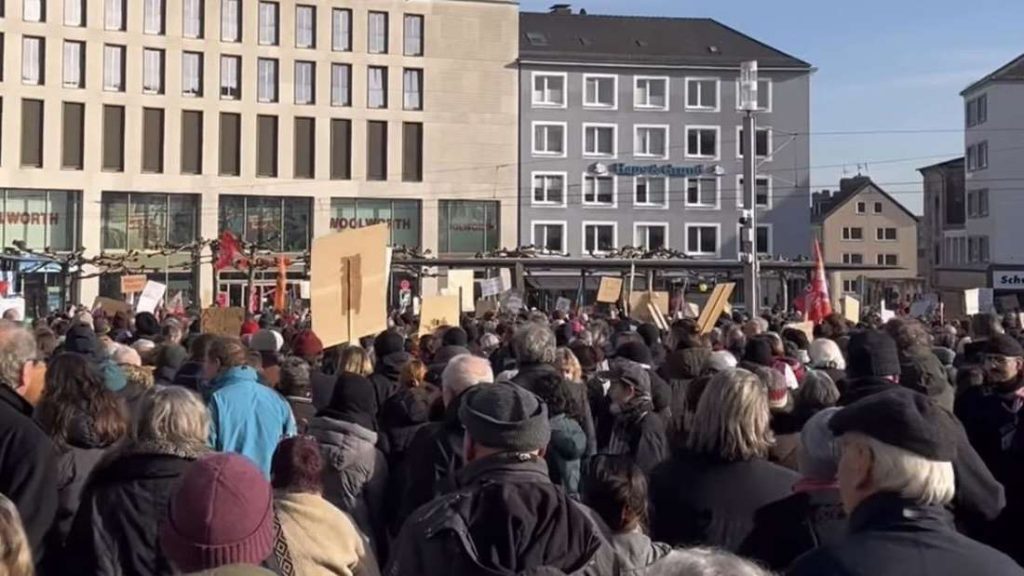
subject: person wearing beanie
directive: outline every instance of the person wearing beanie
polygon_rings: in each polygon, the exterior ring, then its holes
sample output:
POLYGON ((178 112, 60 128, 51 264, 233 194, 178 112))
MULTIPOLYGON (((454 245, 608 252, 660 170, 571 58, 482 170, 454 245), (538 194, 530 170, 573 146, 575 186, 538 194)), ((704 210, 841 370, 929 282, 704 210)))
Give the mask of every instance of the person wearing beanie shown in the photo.
POLYGON ((166 343, 159 346, 156 350, 154 357, 155 366, 154 373, 155 384, 158 386, 168 386, 173 384, 175 376, 188 357, 188 352, 180 344, 166 343))
POLYGON ((798 455, 800 478, 794 485, 792 494, 782 499, 764 506, 755 513, 753 529, 739 549, 739 555, 757 560, 773 570, 783 570, 802 554, 819 546, 838 542, 846 532, 846 516, 841 503, 837 479, 839 452, 836 440, 828 426, 829 421, 838 408, 827 408, 808 419, 799 434, 798 455))
POLYGON ((660 418, 666 429, 671 425, 673 397, 673 392, 668 383, 659 375, 658 371, 654 369, 653 358, 650 348, 641 341, 628 340, 619 345, 615 353, 617 359, 634 363, 645 371, 650 381, 651 389, 650 393, 654 414, 660 418))
POLYGON ((946 410, 953 410, 954 398, 954 389, 946 370, 931 348, 931 336, 923 325, 918 320, 898 318, 890 321, 885 326, 885 330, 896 340, 901 366, 900 385, 929 396, 946 410))
POLYGON ((655 414, 652 396, 650 373, 642 365, 623 359, 616 359, 612 364, 611 369, 603 375, 610 381, 608 396, 611 402, 610 411, 614 418, 609 443, 601 452, 629 455, 641 469, 648 473, 668 456, 668 446, 664 421, 655 414))
POLYGON ((839 441, 841 455, 838 467, 839 489, 843 506, 849 517, 847 535, 838 542, 818 548, 797 560, 788 573, 795 576, 829 574, 886 576, 949 575, 982 574, 998 576, 1023 575, 1024 570, 1008 556, 957 532, 952 516, 945 507, 952 502, 957 487, 952 463, 957 451, 956 436, 962 432, 945 411, 923 395, 901 387, 860 399, 832 415, 828 426, 839 441))
POLYGON ((324 461, 317 441, 309 436, 284 439, 278 446, 272 459, 271 484, 274 490, 274 509, 281 526, 281 534, 273 559, 278 566, 287 558, 294 567, 294 574, 314 576, 345 576, 360 575, 371 576, 379 574, 379 568, 371 550, 364 543, 364 538, 347 515, 322 497, 324 461))
POLYGON ((252 461, 238 454, 218 453, 202 457, 186 468, 169 503, 166 518, 160 523, 159 534, 160 547, 175 569, 181 573, 189 573, 212 570, 233 565, 261 565, 271 556, 275 542, 273 499, 272 489, 266 477, 252 461))
POLYGON ((372 375, 368 376, 374 387, 377 405, 382 408, 389 398, 400 391, 399 380, 403 366, 413 357, 405 350, 405 338, 398 332, 394 330, 388 330, 377 335, 373 342, 373 352, 375 359, 372 375))
POLYGON ((251 337, 260 330, 260 325, 251 317, 244 321, 241 327, 239 336, 247 336, 251 337))
POLYGON ((293 436, 297 433, 296 423, 290 407, 286 400, 274 390, 260 383, 258 373, 247 364, 247 350, 238 339, 229 337, 217 337, 209 344, 204 363, 204 377, 209 383, 210 391, 208 405, 211 415, 211 444, 215 450, 242 454, 257 464, 264 474, 269 476, 271 457, 279 441, 285 437, 293 436))
POLYGON ((141 312, 135 315, 135 325, 134 336, 136 341, 141 340, 146 340, 155 343, 159 338, 161 334, 161 328, 160 324, 154 315, 148 312, 141 312))
POLYGON ((551 483, 542 453, 551 439, 547 407, 534 394, 511 382, 472 386, 461 403, 459 417, 465 427, 465 467, 458 472, 458 489, 417 510, 399 533, 387 573, 391 576, 426 576, 488 573, 493 574, 549 573, 609 574, 614 572, 615 556, 590 518, 561 488, 551 483))
POLYGON ((384 501, 388 479, 388 468, 385 455, 378 447, 378 407, 374 386, 365 376, 344 372, 338 376, 329 405, 309 421, 307 433, 319 441, 325 463, 324 480, 325 484, 324 497, 341 510, 350 515, 362 534, 367 537, 372 550, 380 557, 386 556, 381 548, 386 542, 384 501))

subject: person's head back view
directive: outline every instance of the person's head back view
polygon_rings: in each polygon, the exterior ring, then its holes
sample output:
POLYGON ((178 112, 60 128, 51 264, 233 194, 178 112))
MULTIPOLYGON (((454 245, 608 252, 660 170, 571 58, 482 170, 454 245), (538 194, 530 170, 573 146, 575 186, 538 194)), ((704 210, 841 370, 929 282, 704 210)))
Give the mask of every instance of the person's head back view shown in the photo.
POLYGON ((271 469, 271 482, 274 489, 299 493, 320 494, 323 489, 322 473, 324 465, 318 441, 314 438, 309 436, 299 436, 285 439, 280 442, 273 455, 271 469))
POLYGON ((191 454, 200 454, 206 451, 210 425, 210 417, 206 406, 196 394, 185 388, 177 386, 170 386, 148 391, 141 400, 137 418, 132 431, 132 442, 144 444, 148 443, 171 446, 184 453, 191 454))
POLYGON ((20 516, 13 502, 0 493, 0 575, 7 576, 32 576, 34 572, 32 554, 20 516))
POLYGON ((686 447, 692 452, 729 461, 741 461, 766 457, 773 440, 769 425, 770 415, 767 390, 758 377, 751 372, 740 368, 716 374, 710 381, 701 396, 696 409, 691 429, 686 440, 686 447))
POLYGON ((516 359, 520 367, 528 365, 543 364, 554 364, 556 357, 556 340, 554 334, 548 326, 537 323, 530 322, 518 330, 513 339, 513 348, 516 359))
POLYGON ((104 385, 102 375, 83 356, 73 353, 62 353, 52 359, 46 372, 46 386, 36 411, 36 417, 44 429, 59 447, 67 447, 73 436, 88 435, 90 442, 98 446, 108 446, 123 437, 127 431, 127 421, 119 398, 104 385))
POLYGON ((244 456, 225 453, 218 453, 201 458, 188 467, 169 503, 167 516, 160 526, 160 546, 176 569, 186 574, 236 564, 258 565, 271 555, 274 540, 272 493, 270 485, 258 467, 244 456))
POLYGON ((647 520, 647 480, 643 471, 635 464, 629 456, 600 454, 591 458, 581 481, 581 489, 583 502, 597 513, 608 527, 616 533, 623 533, 646 528, 647 520))
POLYGON ((449 405, 464 392, 471 387, 481 383, 489 383, 494 381, 493 371, 490 363, 486 359, 471 355, 464 354, 456 356, 450 360, 442 372, 441 376, 442 392, 442 399, 446 407, 449 405))
POLYGON ((0 320, 0 386, 5 386, 27 400, 30 404, 35 404, 41 394, 43 384, 41 376, 41 371, 45 371, 45 365, 34 360, 39 356, 35 339, 32 333, 20 325, 4 320, 0 320), (40 374, 35 374, 38 363, 40 374))
POLYGON ((547 447, 551 434, 546 405, 534 394, 515 384, 506 382, 477 385, 469 390, 459 409, 459 417, 466 430, 464 448, 466 461, 470 462, 496 453, 509 453, 523 455, 537 455, 547 447))
POLYGON ((751 562, 724 550, 704 548, 685 548, 672 551, 668 556, 652 565, 645 573, 646 576, 772 576, 768 572, 751 562))

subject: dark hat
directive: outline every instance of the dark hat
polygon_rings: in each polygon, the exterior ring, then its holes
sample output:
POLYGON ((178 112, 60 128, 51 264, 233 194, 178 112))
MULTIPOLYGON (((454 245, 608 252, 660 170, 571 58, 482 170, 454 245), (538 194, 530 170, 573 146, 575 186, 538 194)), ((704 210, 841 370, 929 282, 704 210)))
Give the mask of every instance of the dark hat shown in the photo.
POLYGON ((89 326, 85 324, 76 324, 69 328, 65 335, 63 350, 67 352, 79 354, 84 356, 91 362, 98 362, 102 360, 103 354, 94 330, 89 326))
POLYGON ((338 375, 328 406, 322 413, 328 417, 353 423, 373 431, 377 430, 376 421, 379 408, 377 401, 376 389, 371 381, 365 377, 354 373, 344 372, 338 375))
POLYGON ((763 366, 772 366, 774 358, 772 352, 772 347, 768 339, 755 337, 750 339, 747 343, 744 352, 743 360, 745 361, 763 366))
POLYGON ((660 331, 654 324, 648 323, 644 323, 637 328, 637 332, 643 339, 645 344, 649 347, 656 345, 660 339, 660 331))
POLYGON ((157 350, 155 361, 158 368, 163 367, 171 368, 175 370, 179 369, 188 360, 188 351, 181 345, 170 343, 161 345, 157 350))
POLYGON ((459 409, 459 417, 470 437, 476 442, 486 447, 514 452, 529 452, 545 448, 550 440, 550 428, 546 405, 532 393, 515 384, 507 382, 478 384, 467 391, 459 409))
POLYGON ((601 376, 610 380, 618 382, 623 385, 633 387, 638 395, 651 396, 652 392, 651 380, 647 370, 640 365, 627 359, 617 358, 611 362, 610 370, 606 372, 601 373, 601 376))
POLYGON ((853 403, 836 413, 829 422, 829 427, 837 437, 848 432, 860 433, 892 446, 898 447, 933 461, 951 462, 956 457, 957 430, 952 418, 926 396, 903 388, 895 388, 871 395, 853 403))
POLYGON ((586 374, 591 374, 596 371, 598 362, 596 353, 593 347, 580 341, 576 341, 569 345, 570 350, 573 352, 580 364, 582 371, 586 374))
POLYGON ((895 376, 901 373, 897 346, 895 340, 886 332, 875 330, 865 330, 851 335, 847 348, 848 359, 847 364, 847 372, 850 377, 874 377, 895 376))
POLYGON ((135 334, 141 338, 151 339, 160 335, 161 331, 160 325, 156 318, 152 313, 146 312, 141 312, 135 315, 135 334))
POLYGON ((201 458, 187 467, 169 504, 167 516, 160 526, 160 547, 178 570, 189 573, 235 564, 261 564, 271 553, 274 541, 272 488, 258 467, 244 456, 228 453, 218 453, 201 458))
POLYGON ((986 341, 983 349, 986 354, 996 355, 1010 357, 1024 357, 1024 350, 1019 341, 1012 337, 1004 334, 999 334, 993 336, 986 341))
POLYGON ((405 338, 400 334, 392 330, 387 330, 377 335, 373 343, 373 347, 376 358, 380 359, 390 354, 397 352, 401 352, 405 350, 405 338))
POLYGON ((653 361, 652 354, 649 348, 641 342, 632 341, 628 341, 618 346, 616 350, 616 356, 639 364, 651 365, 653 361))
POLYGON ((460 327, 451 327, 444 331, 442 339, 442 345, 447 346, 457 346, 466 347, 469 341, 467 332, 460 327))
POLYGON ((313 358, 323 353, 323 346, 322 342, 313 331, 307 329, 296 334, 292 340, 291 346, 293 353, 297 356, 304 358, 313 358))

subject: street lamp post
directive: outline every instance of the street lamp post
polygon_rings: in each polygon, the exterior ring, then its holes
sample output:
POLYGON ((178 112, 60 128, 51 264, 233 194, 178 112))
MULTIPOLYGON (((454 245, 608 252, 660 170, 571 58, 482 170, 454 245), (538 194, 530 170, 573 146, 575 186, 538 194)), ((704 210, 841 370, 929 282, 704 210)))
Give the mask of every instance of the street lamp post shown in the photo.
POLYGON ((758 104, 758 74, 756 61, 749 61, 741 64, 740 87, 740 105, 744 113, 742 137, 743 157, 743 189, 744 207, 741 218, 742 231, 741 242, 741 250, 743 263, 746 306, 749 314, 756 317, 760 309, 760 279, 757 249, 757 224, 756 187, 757 158, 756 151, 756 120, 755 115, 758 104))

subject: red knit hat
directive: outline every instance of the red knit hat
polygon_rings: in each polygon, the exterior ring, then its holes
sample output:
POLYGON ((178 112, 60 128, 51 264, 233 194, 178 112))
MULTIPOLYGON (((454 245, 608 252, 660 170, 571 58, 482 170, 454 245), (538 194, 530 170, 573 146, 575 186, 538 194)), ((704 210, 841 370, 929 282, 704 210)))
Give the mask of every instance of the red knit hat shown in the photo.
POLYGON ((313 358, 319 355, 323 352, 323 346, 322 342, 312 330, 303 330, 295 335, 292 341, 291 345, 294 355, 304 358, 313 358))
POLYGON ((260 330, 259 324, 255 321, 250 319, 245 321, 242 325, 240 331, 240 336, 248 335, 252 335, 260 330))
POLYGON ((201 458, 187 468, 170 502, 167 518, 160 525, 160 547, 178 570, 188 573, 234 564, 259 564, 271 554, 274 540, 272 494, 270 484, 256 465, 243 456, 226 453, 218 453, 201 458))

